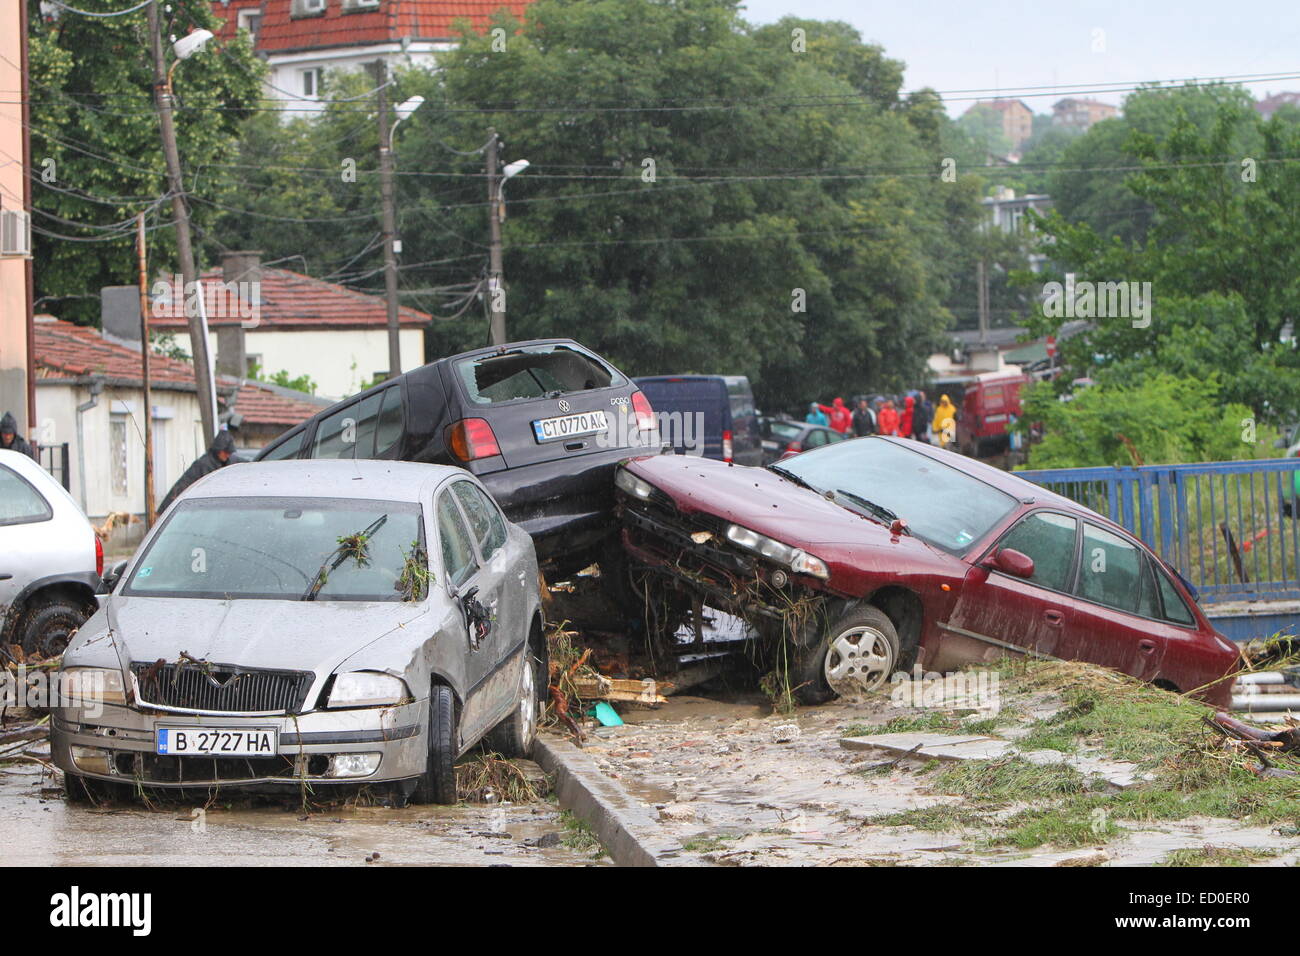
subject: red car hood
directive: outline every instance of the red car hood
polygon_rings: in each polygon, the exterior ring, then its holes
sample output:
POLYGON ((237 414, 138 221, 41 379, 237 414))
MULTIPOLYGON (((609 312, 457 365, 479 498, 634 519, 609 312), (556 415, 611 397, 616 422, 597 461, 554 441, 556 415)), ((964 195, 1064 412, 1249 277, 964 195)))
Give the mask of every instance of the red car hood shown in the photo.
POLYGON ((668 494, 683 513, 701 511, 741 525, 795 547, 802 548, 831 564, 833 578, 837 571, 901 570, 903 565, 919 572, 922 566, 961 574, 960 560, 908 535, 895 538, 883 524, 863 517, 764 468, 732 465, 711 459, 666 455, 634 459, 626 465, 629 471, 668 494))

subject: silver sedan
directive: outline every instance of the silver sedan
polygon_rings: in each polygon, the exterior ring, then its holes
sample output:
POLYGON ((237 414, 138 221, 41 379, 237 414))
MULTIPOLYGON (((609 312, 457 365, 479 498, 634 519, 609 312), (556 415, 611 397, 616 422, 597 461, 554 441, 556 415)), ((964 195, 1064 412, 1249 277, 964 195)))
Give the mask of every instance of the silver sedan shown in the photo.
POLYGON ((546 670, 537 566, 531 538, 506 519, 475 477, 456 467, 386 461, 308 460, 242 464, 212 473, 187 490, 127 562, 105 578, 112 591, 69 646, 63 658, 59 704, 52 723, 52 753, 73 794, 93 797, 113 784, 177 789, 319 787, 337 784, 378 784, 420 802, 455 802, 454 761, 485 738, 505 756, 525 756, 531 748, 546 670))

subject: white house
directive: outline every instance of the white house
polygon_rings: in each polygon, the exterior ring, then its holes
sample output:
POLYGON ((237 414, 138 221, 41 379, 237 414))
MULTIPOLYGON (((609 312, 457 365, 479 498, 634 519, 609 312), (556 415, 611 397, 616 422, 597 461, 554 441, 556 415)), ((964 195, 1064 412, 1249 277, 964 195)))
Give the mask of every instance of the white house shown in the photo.
MULTIPOLYGON (((360 391, 389 369, 387 311, 384 299, 286 270, 258 267, 254 253, 232 252, 223 259, 223 269, 210 271, 201 276, 209 324, 209 348, 220 371, 243 378, 255 364, 265 377, 285 370, 291 379, 307 374, 316 384, 316 394, 338 398, 360 391), (239 285, 240 310, 229 304, 235 298, 226 291, 239 285)), ((164 279, 159 287, 172 295, 155 298, 150 319, 151 330, 168 333, 185 352, 192 355, 183 289, 177 281, 164 279)), ((424 364, 424 331, 432 316, 404 306, 399 312, 402 371, 424 364)))
POLYGON ((454 24, 464 18, 477 30, 487 29, 494 13, 504 7, 520 20, 531 0, 213 0, 213 9, 226 21, 221 35, 226 38, 242 28, 251 34, 255 51, 268 63, 267 97, 283 103, 289 115, 322 109, 321 82, 327 70, 359 70, 382 59, 391 71, 398 66, 432 64, 437 53, 453 48, 459 35, 454 24))

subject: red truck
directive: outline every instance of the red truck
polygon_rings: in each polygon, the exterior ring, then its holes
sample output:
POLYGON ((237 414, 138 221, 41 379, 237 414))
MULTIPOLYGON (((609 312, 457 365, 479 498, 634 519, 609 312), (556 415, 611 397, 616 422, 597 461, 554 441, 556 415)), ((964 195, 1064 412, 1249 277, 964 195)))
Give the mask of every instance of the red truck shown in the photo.
POLYGON ((982 457, 1004 450, 1009 442, 1008 427, 1013 418, 1021 415, 1021 389, 1033 380, 1021 372, 1004 372, 983 373, 966 385, 956 426, 957 447, 967 456, 982 457))

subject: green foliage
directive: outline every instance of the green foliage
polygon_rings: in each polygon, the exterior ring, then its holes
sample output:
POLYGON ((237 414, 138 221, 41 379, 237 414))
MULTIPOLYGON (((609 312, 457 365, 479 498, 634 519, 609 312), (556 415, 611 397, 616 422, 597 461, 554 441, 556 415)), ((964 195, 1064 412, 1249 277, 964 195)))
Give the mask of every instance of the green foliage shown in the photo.
MULTIPOLYGON (((165 225, 150 234, 150 265, 167 273, 176 272, 170 203, 157 203, 167 192, 163 157, 152 93, 153 73, 145 11, 113 18, 92 18, 67 12, 48 20, 35 2, 28 4, 31 72, 33 182, 38 213, 34 218, 34 271, 42 307, 68 319, 90 324, 98 320, 98 289, 105 285, 133 284, 136 280, 135 233, 129 218, 147 209, 149 226, 165 225), (65 236, 106 241, 76 241, 55 238, 38 230, 65 236)), ((261 66, 242 33, 219 49, 214 45, 175 70, 174 84, 179 103, 175 116, 178 144, 188 185, 201 187, 205 168, 234 159, 238 124, 260 95, 261 66)), ((170 17, 163 16, 163 33, 183 35, 198 26, 215 30, 219 21, 206 0, 172 0, 170 17)), ((190 209, 200 232, 213 223, 215 209, 197 202, 190 209)), ((90 10, 121 9, 113 0, 89 0, 75 5, 90 10)))
POLYGON ((1137 465, 1130 451, 1129 442, 1145 464, 1229 460, 1271 453, 1271 430, 1250 425, 1255 417, 1247 405, 1223 402, 1217 378, 1199 379, 1155 373, 1127 385, 1120 382, 1102 383, 1076 391, 1069 401, 1060 401, 1051 383, 1039 383, 1024 392, 1022 422, 1042 423, 1043 441, 1030 446, 1030 468, 1137 465), (1256 444, 1242 441, 1255 427, 1256 444))
POLYGON ((305 393, 314 395, 318 386, 309 374, 305 373, 292 378, 287 370, 282 369, 268 375, 258 363, 252 362, 249 366, 249 378, 305 393))

